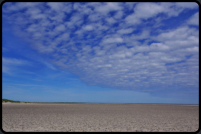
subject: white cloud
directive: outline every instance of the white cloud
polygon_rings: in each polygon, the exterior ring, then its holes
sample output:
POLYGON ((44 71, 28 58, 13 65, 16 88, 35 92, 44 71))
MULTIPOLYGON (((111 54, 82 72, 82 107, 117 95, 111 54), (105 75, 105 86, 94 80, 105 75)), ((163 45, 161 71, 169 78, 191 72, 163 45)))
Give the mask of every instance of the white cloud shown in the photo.
POLYGON ((125 18, 126 23, 134 25, 137 24, 138 24, 142 21, 134 14, 132 14, 128 16, 125 18))
POLYGON ((82 29, 89 31, 93 30, 93 26, 89 25, 87 25, 82 29))
POLYGON ((140 45, 142 46, 138 46, 134 47, 135 52, 144 52, 149 51, 149 46, 145 45, 140 45))
POLYGON ((101 14, 97 13, 93 13, 89 15, 88 18, 90 21, 96 21, 100 22, 102 18, 101 14))
POLYGON ((95 23, 95 25, 98 31, 96 32, 100 31, 104 31, 109 29, 109 27, 100 23, 95 23))
POLYGON ((162 12, 164 12, 164 8, 160 5, 156 3, 138 3, 135 8, 134 10, 134 14, 135 14, 137 18, 141 18, 146 19, 152 17, 153 17, 158 14, 162 12))
POLYGON ((42 34, 38 32, 35 32, 32 37, 36 39, 37 39, 41 38, 42 34))
POLYGON ((24 8, 28 8, 40 5, 42 3, 38 2, 19 2, 15 3, 17 7, 20 7, 21 9, 24 8))
POLYGON ((76 10, 78 10, 81 6, 81 4, 79 3, 74 3, 73 5, 73 9, 76 10))
POLYGON ((105 16, 108 12, 117 10, 121 10, 123 8, 118 4, 120 3, 114 2, 106 2, 108 3, 104 3, 99 6, 97 6, 95 7, 95 11, 100 12, 98 13, 105 14, 105 16))
POLYGON ((192 15, 188 21, 187 19, 187 24, 192 25, 197 25, 198 27, 199 23, 199 18, 198 20, 199 16, 199 12, 195 13, 193 16, 192 15))
POLYGON ((69 33, 65 33, 61 35, 61 40, 67 41, 69 38, 69 33))
POLYGON ((180 40, 187 39, 189 35, 193 34, 193 32, 196 32, 195 29, 191 28, 184 26, 186 27, 180 27, 176 29, 172 30, 168 31, 170 32, 165 32, 158 35, 157 39, 160 40, 171 40, 169 39, 174 40, 180 40))
POLYGON ((165 12, 166 12, 165 8, 161 5, 156 3, 145 3, 141 2, 143 3, 137 3, 134 9, 134 13, 126 17, 126 19, 125 19, 127 23, 135 24, 139 24, 141 21, 141 19, 147 19, 155 16, 160 13, 165 12))
POLYGON ((176 2, 176 4, 175 5, 179 7, 186 8, 195 9, 193 8, 198 8, 198 4, 195 2, 176 2))
POLYGON ((70 18, 72 23, 74 23, 83 19, 82 16, 75 13, 75 14, 72 15, 71 18, 70 18))
POLYGON ((112 65, 110 64, 106 64, 104 65, 100 65, 96 66, 99 68, 102 67, 100 68, 105 67, 112 67, 112 65))
POLYGON ((111 17, 106 19, 107 22, 112 24, 116 22, 117 21, 113 18, 111 17))
POLYGON ((199 53, 199 49, 198 46, 193 46, 195 47, 189 47, 178 50, 178 52, 183 53, 199 53))
POLYGON ((152 51, 159 50, 169 50, 169 47, 168 46, 163 44, 164 43, 153 43, 150 45, 150 49, 154 50, 152 51))
POLYGON ((139 34, 132 34, 130 37, 130 39, 135 40, 148 39, 149 37, 149 35, 150 31, 148 30, 144 30, 139 34))
POLYGON ((133 32, 133 28, 128 28, 126 29, 121 29, 117 31, 117 33, 124 34, 128 34, 132 32, 133 32))
POLYGON ((49 45, 50 46, 46 46, 42 43, 40 42, 36 42, 38 43, 34 44, 34 48, 41 53, 47 53, 45 54, 52 53, 53 52, 55 48, 53 46, 49 45))
POLYGON ((43 14, 36 14, 38 15, 34 15, 33 18, 34 19, 42 19, 47 17, 43 14))
POLYGON ((126 8, 130 9, 128 10, 133 10, 134 6, 137 2, 126 2, 125 4, 126 8))
POLYGON ((41 13, 41 10, 37 8, 29 8, 26 12, 27 14, 34 15, 41 13))
POLYGON ((113 37, 109 38, 103 39, 102 43, 122 43, 123 41, 124 40, 120 37, 113 37))
POLYGON ((181 60, 182 59, 170 57, 164 56, 163 57, 159 58, 165 61, 166 62, 177 62, 181 60))
POLYGON ((40 4, 39 2, 17 2, 15 3, 7 2, 3 4, 4 9, 2 10, 5 12, 12 12, 21 10, 26 8, 30 8, 36 6, 40 4))
POLYGON ((117 11, 117 12, 114 16, 115 19, 121 19, 123 15, 123 11, 119 10, 121 11, 117 11))
MULTIPOLYGON (((133 13, 129 15, 125 18, 126 23, 131 24, 140 24, 142 22, 141 19, 145 19, 145 20, 149 18, 154 17, 159 14, 162 13, 163 13, 168 15, 168 17, 174 16, 178 16, 185 8, 190 9, 194 9, 198 7, 197 3, 193 2, 187 2, 169 3, 165 2, 157 3, 147 3, 143 2, 141 3, 137 3, 134 9, 134 13, 133 13)), ((166 16, 165 18, 167 19, 166 16)))
POLYGON ((63 3, 57 2, 48 2, 47 5, 50 6, 51 9, 58 11, 62 9, 63 7, 63 3))
POLYGON ((64 31, 65 30, 65 26, 62 24, 61 24, 54 29, 56 31, 64 31))
POLYGON ((191 48, 186 48, 187 51, 194 52, 198 52, 199 50, 200 49, 196 46, 191 48))

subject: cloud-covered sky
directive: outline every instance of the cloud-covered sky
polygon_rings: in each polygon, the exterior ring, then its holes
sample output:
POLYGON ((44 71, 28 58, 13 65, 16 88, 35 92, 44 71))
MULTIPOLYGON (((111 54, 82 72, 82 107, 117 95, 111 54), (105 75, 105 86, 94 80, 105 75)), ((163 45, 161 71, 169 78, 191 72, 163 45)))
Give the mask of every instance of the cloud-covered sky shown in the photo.
POLYGON ((19 2, 15 3, 5 2, 2 7, 3 35, 2 57, 3 71, 3 98, 37 101, 77 101, 100 102, 145 103, 189 103, 198 104, 199 94, 198 78, 199 74, 199 59, 198 55, 199 51, 199 39, 198 35, 199 23, 198 19, 199 15, 199 8, 197 3, 193 2, 169 3, 170 2, 154 3, 137 2, 101 3, 96 2, 84 3, 55 3, 19 2), (57 97, 52 97, 57 93, 57 97))

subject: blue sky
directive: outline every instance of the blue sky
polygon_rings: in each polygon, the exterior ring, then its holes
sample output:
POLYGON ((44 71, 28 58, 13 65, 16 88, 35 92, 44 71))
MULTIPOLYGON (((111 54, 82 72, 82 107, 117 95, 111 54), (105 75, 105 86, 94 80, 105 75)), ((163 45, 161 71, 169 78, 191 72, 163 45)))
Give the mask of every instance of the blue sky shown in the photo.
POLYGON ((198 104, 199 98, 199 84, 198 80, 199 74, 199 61, 198 54, 199 50, 198 25, 199 8, 197 3, 193 2, 170 3, 166 2, 160 3, 137 3, 133 2, 119 3, 100 3, 96 2, 86 3, 24 3, 13 3, 5 2, 2 9, 2 97, 7 99, 34 102, 38 101, 43 102, 87 102, 110 103, 156 103, 191 104, 198 104))

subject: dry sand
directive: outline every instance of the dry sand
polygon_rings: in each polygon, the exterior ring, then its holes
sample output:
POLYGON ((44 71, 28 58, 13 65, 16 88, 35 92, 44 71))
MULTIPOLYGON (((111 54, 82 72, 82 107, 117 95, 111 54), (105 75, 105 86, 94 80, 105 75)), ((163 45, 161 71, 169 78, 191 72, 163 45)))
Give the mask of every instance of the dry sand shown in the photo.
POLYGON ((9 132, 13 132, 47 131, 51 132, 56 131, 62 132, 63 131, 117 131, 128 131, 132 132, 141 131, 148 131, 179 132, 194 132, 198 130, 199 124, 199 105, 178 105, 156 104, 89 104, 38 104, 34 103, 30 104, 7 104, 3 103, 2 106, 2 127, 4 131, 9 132))

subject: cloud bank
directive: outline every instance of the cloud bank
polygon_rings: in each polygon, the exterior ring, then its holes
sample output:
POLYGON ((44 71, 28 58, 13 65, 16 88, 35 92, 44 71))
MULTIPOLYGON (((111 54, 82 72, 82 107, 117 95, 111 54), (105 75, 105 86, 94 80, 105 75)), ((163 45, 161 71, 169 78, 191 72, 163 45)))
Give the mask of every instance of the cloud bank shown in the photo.
POLYGON ((3 18, 11 24, 16 34, 25 39, 31 44, 31 47, 40 53, 46 55, 48 60, 57 67, 71 72, 79 77, 83 81, 89 85, 98 85, 104 87, 142 91, 152 91, 161 89, 165 90, 169 87, 180 88, 185 88, 198 87, 198 71, 199 67, 198 48, 199 41, 198 34, 198 4, 193 2, 189 3, 186 2, 178 3, 96 3, 36 3, 19 3, 4 3, 3 8, 3 18), (190 10, 192 13, 186 20, 180 22, 180 15, 190 10), (173 19, 178 18, 179 25, 169 25, 168 22, 175 23, 173 19))

